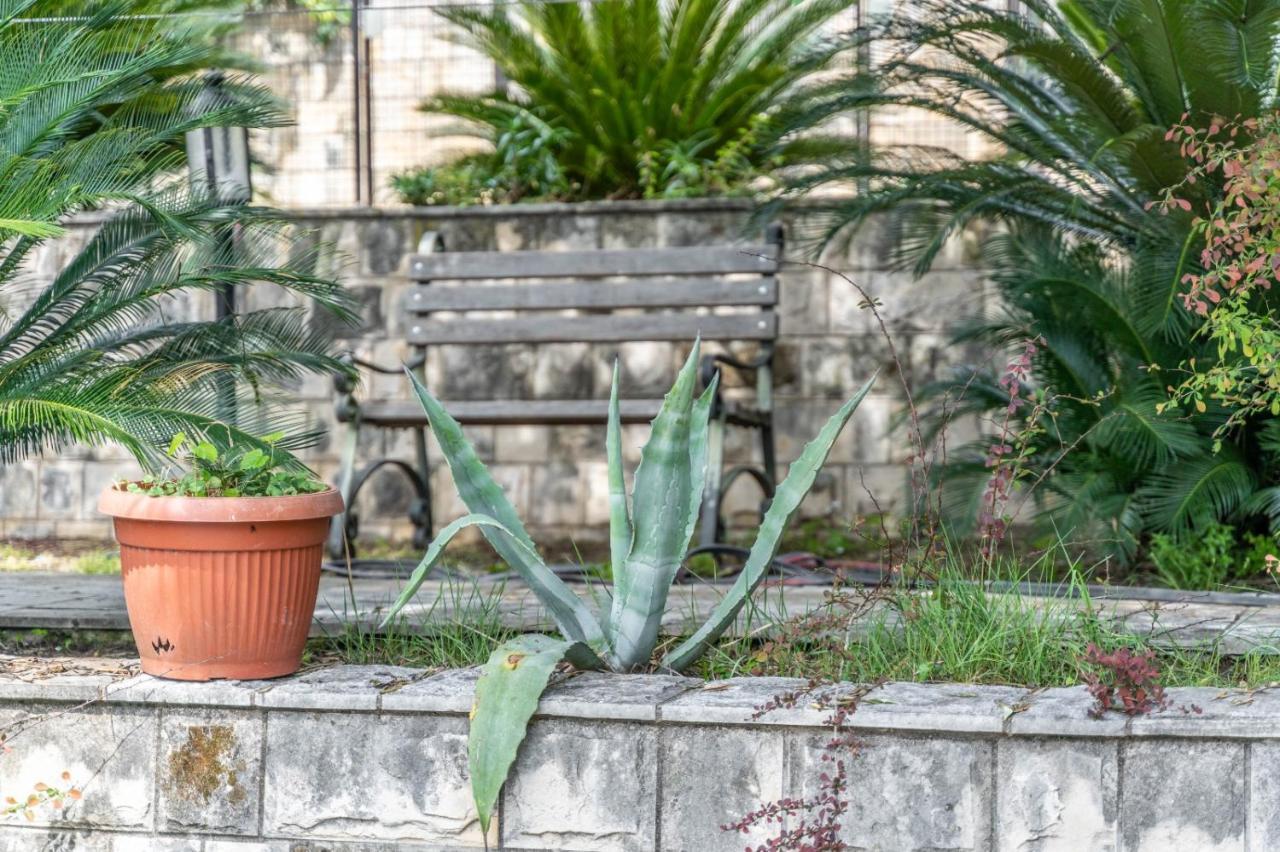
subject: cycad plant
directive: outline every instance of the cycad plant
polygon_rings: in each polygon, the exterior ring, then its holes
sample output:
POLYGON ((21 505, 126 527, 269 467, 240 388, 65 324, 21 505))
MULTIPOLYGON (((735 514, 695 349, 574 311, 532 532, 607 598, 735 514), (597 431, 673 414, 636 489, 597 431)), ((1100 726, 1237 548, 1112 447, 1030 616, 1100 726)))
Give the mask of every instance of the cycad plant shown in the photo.
POLYGON ((512 93, 446 94, 424 101, 422 110, 463 120, 461 131, 492 142, 498 152, 494 169, 531 183, 534 189, 581 198, 617 198, 692 192, 701 182, 687 172, 701 168, 705 191, 769 170, 784 150, 778 115, 790 110, 819 73, 830 67, 838 54, 835 39, 824 37, 823 29, 856 0, 603 0, 591 3, 526 1, 514 4, 442 7, 438 12, 459 29, 461 41, 486 53, 514 86, 512 93))
MULTIPOLYGON (((860 45, 875 43, 885 62, 852 79, 832 81, 811 103, 806 123, 848 110, 918 109, 957 123, 999 152, 976 162, 931 147, 857 148, 802 174, 789 188, 794 195, 838 185, 858 188, 851 197, 815 194, 824 240, 840 239, 874 215, 888 221, 901 258, 923 274, 947 239, 974 222, 1000 223, 1005 233, 987 244, 984 254, 997 286, 1000 309, 963 333, 1004 347, 1038 339, 1032 380, 1053 401, 1037 410, 1037 436, 1026 459, 1048 520, 1060 531, 1103 543, 1116 556, 1128 559, 1153 532, 1192 537, 1220 519, 1280 528, 1280 512, 1259 506, 1251 496, 1280 479, 1280 460, 1262 417, 1235 431, 1217 453, 1211 435, 1227 414, 1212 407, 1187 417, 1156 413, 1181 364, 1208 354, 1194 332, 1199 322, 1182 305, 1183 275, 1196 272, 1200 247, 1191 226, 1192 213, 1219 196, 1222 183, 1211 176, 1179 191, 1186 203, 1165 215, 1148 207, 1185 178, 1189 165, 1166 132, 1177 123, 1206 127, 1218 117, 1253 116, 1276 108, 1280 2, 1272 0, 1027 0, 1013 8, 967 0, 917 0, 859 34, 860 45)), ((1002 416, 1012 400, 993 374, 974 365, 935 391, 965 387, 963 409, 1002 416)), ((950 503, 973 511, 986 482, 980 446, 950 470, 950 503)))
MULTIPOLYGON (((315 272, 318 249, 290 238, 278 215, 268 210, 225 203, 185 188, 184 133, 217 125, 266 126, 285 120, 270 94, 237 78, 225 83, 232 97, 215 110, 197 109, 201 70, 224 58, 198 18, 191 29, 171 19, 138 14, 131 3, 78 4, 76 17, 53 19, 40 1, 0 0, 0 307, 0 464, 76 442, 121 444, 145 464, 163 464, 165 445, 174 433, 258 446, 254 436, 268 431, 250 392, 240 409, 253 426, 217 425, 227 378, 251 390, 263 382, 292 380, 305 371, 342 369, 328 353, 329 341, 308 331, 302 307, 259 311, 213 323, 191 318, 196 294, 229 285, 279 285, 327 310, 349 317, 349 302, 337 284, 315 272), (29 262, 40 245, 65 233, 64 218, 95 209, 106 221, 88 242, 48 283, 37 281, 29 262)), ((157 4, 143 0, 138 9, 152 11, 157 4)))
MULTIPOLYGON (((461 428, 411 372, 407 371, 469 513, 446 526, 437 536, 386 618, 387 623, 411 600, 455 534, 468 527, 477 526, 494 550, 522 577, 550 613, 564 638, 524 634, 494 650, 476 687, 469 742, 471 781, 480 820, 486 832, 498 795, 532 715, 555 667, 565 659, 578 668, 627 672, 648 669, 653 658, 669 591, 684 557, 698 517, 707 464, 707 427, 717 379, 698 396, 695 391, 699 346, 695 344, 652 425, 651 436, 642 451, 630 499, 625 492, 616 364, 610 401, 606 437, 610 510, 610 547, 614 581, 611 607, 598 617, 543 562, 517 514, 461 432, 461 428)), ((803 449, 774 495, 740 575, 705 623, 657 661, 659 670, 681 672, 691 665, 727 630, 767 572, 788 522, 811 487, 837 436, 872 385, 874 376, 825 424, 816 438, 803 449)))

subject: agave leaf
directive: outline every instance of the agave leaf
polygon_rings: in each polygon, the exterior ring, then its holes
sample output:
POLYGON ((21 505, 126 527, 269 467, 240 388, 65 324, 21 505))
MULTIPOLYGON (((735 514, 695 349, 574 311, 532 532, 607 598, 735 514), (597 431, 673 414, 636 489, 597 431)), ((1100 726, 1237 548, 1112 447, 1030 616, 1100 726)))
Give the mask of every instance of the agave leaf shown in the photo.
POLYGON ((616 665, 624 671, 647 664, 655 646, 668 593, 685 551, 687 515, 693 485, 690 461, 690 434, 699 345, 696 341, 652 425, 651 435, 641 454, 641 461, 637 469, 632 499, 634 532, 631 547, 622 570, 628 575, 616 586, 610 620, 614 626, 613 647, 616 665))
POLYGON ((430 425, 449 466, 460 497, 473 515, 485 516, 494 523, 475 522, 488 542, 507 564, 517 571, 551 614, 564 635, 601 651, 607 646, 599 624, 583 601, 545 565, 514 509, 464 436, 459 425, 411 372, 406 369, 416 394, 426 411, 430 425))
MULTIPOLYGON (((609 403, 606 442, 610 512, 610 555, 616 595, 629 575, 623 569, 632 540, 632 531, 625 484, 625 474, 621 445, 621 429, 619 403, 619 363, 615 359, 609 403)), ((613 623, 611 615, 604 625, 605 633, 611 644, 613 640, 613 623)))
POLYGON ((576 651, 585 650, 580 644, 536 634, 525 634, 517 637, 498 647, 484 665, 476 687, 469 732, 468 753, 472 790, 482 830, 487 834, 499 793, 526 733, 528 724, 555 668, 562 660, 572 659, 576 651))
MULTIPOLYGON (((513 548, 520 549, 526 548, 516 538, 513 533, 492 517, 472 513, 459 518, 448 524, 438 533, 380 625, 384 627, 409 603, 437 563, 450 542, 456 534, 469 527, 488 527, 509 540, 513 548)), ((539 565, 541 561, 534 551, 526 549, 526 562, 539 565)), ((539 598, 543 599, 543 593, 539 592, 539 598)), ((531 588, 536 584, 530 582, 531 588)))
POLYGON ((674 671, 682 671, 698 659, 710 644, 716 641, 734 620, 763 578, 777 551, 784 530, 812 486, 839 433, 875 382, 874 374, 838 412, 829 419, 817 437, 808 444, 790 467, 787 476, 778 487, 760 528, 745 565, 733 586, 717 606, 705 624, 664 658, 663 666, 674 671))
POLYGON ((687 550, 699 517, 704 494, 707 470, 708 452, 707 445, 711 407, 714 402, 719 380, 718 371, 702 394, 695 403, 692 410, 689 445, 692 485, 689 496, 689 505, 682 550, 687 550))

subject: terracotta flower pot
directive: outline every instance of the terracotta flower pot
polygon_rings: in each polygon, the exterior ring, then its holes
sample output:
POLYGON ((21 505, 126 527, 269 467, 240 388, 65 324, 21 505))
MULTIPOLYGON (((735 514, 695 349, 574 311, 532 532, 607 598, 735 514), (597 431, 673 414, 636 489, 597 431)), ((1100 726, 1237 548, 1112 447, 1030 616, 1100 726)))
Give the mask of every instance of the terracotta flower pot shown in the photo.
POLYGON ((112 517, 121 552, 122 577, 129 616, 144 673, 167 678, 189 680, 272 678, 297 671, 314 612, 324 542, 331 517, 342 510, 342 497, 334 490, 297 496, 230 498, 152 497, 109 488, 100 495, 99 510, 112 517))

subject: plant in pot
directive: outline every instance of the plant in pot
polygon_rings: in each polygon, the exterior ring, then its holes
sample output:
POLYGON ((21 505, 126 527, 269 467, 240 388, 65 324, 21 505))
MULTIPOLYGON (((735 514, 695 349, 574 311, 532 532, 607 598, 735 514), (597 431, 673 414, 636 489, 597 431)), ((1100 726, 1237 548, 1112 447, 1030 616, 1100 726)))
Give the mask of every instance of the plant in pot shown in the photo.
POLYGON ((280 446, 284 433, 233 441, 219 447, 209 440, 192 441, 180 432, 167 449, 171 459, 186 454, 186 471, 115 483, 102 492, 98 509, 112 517, 121 552, 121 568, 130 622, 144 673, 179 680, 250 679, 284 676, 298 669, 314 611, 324 542, 331 517, 343 510, 340 494, 320 481, 280 446))
POLYGON ((698 518, 707 465, 708 424, 718 376, 700 396, 694 392, 700 344, 696 343, 663 403, 642 453, 629 500, 625 489, 616 363, 608 412, 607 435, 611 559, 614 581, 611 607, 596 615, 543 561, 515 511, 446 410, 407 369, 409 377, 451 471, 461 499, 471 513, 452 522, 439 532, 384 621, 384 626, 412 599, 454 535, 466 527, 476 526, 496 552, 520 575, 551 615, 564 638, 523 634, 497 648, 486 663, 476 688, 469 733, 469 764, 473 794, 482 828, 486 833, 500 791, 541 695, 557 666, 566 661, 578 668, 621 672, 686 670, 728 629, 764 578, 781 542, 782 533, 812 486, 837 437, 873 384, 874 375, 832 416, 792 464, 785 479, 778 486, 740 574, 704 624, 661 657, 654 660, 669 591, 685 555, 698 518))

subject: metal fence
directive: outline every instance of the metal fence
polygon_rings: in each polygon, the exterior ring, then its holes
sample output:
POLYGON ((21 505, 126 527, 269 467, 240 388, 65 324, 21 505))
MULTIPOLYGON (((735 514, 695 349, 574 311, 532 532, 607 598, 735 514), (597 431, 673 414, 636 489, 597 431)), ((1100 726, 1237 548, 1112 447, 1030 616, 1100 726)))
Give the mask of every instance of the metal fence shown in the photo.
MULTIPOLYGON (((333 6, 247 12, 233 42, 260 64, 262 81, 293 107, 295 122, 293 126, 254 133, 255 187, 269 202, 289 208, 398 204, 389 184, 392 174, 410 167, 441 163, 476 147, 475 139, 445 135, 453 120, 420 112, 417 108, 425 97, 447 91, 490 91, 503 80, 493 61, 459 42, 451 25, 436 12, 443 0, 334 0, 333 6)), ((842 122, 844 131, 885 144, 905 142, 938 145, 969 156, 980 152, 977 141, 961 128, 919 111, 882 112, 870 120, 842 122)), ((895 0, 865 0, 857 10, 832 23, 833 29, 850 29, 863 17, 889 10, 895 0)))

